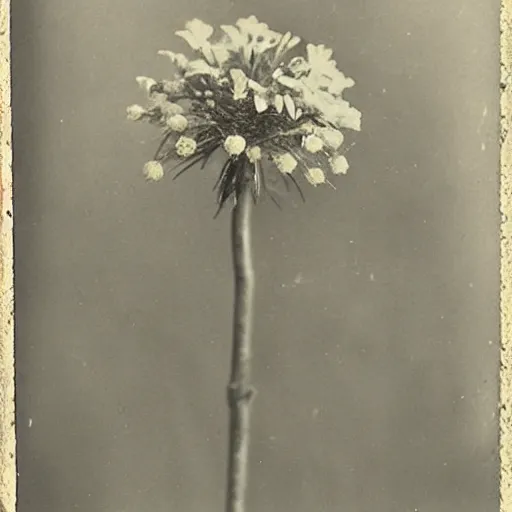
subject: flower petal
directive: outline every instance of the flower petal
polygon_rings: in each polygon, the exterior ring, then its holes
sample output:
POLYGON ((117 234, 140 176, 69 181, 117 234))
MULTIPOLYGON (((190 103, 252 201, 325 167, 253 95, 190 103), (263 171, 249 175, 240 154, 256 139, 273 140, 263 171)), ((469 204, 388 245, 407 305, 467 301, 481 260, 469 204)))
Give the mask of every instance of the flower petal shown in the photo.
POLYGON ((198 59, 193 61, 189 62, 185 75, 187 77, 198 75, 208 75, 216 78, 219 74, 219 69, 211 66, 203 59, 198 59))
POLYGON ((239 48, 245 43, 245 38, 240 32, 237 27, 229 25, 221 25, 221 29, 225 32, 230 39, 233 45, 239 48))
POLYGON ((290 95, 286 94, 283 99, 284 99, 284 103, 288 113, 291 119, 295 119, 295 114, 296 110, 294 101, 293 100, 290 95))
POLYGON ((283 111, 284 105, 284 100, 282 95, 278 94, 274 96, 274 105, 278 113, 280 113, 283 111))
POLYGON ((230 70, 230 74, 233 82, 233 98, 235 101, 238 100, 243 99, 247 97, 247 89, 248 79, 244 72, 240 69, 236 68, 230 70))
POLYGON ((153 87, 157 85, 157 83, 154 79, 147 77, 143 76, 139 76, 135 78, 140 87, 144 88, 148 93, 150 93, 153 87))
POLYGON ((268 104, 267 100, 261 96, 257 95, 254 95, 254 103, 257 113, 261 113, 267 110, 269 105, 268 104))
POLYGON ((189 45, 193 50, 199 50, 201 46, 200 40, 199 42, 192 33, 187 30, 181 30, 175 32, 176 35, 184 39, 189 45))
POLYGON ((188 30, 198 38, 206 40, 210 38, 213 33, 213 27, 196 18, 186 23, 185 27, 188 30))

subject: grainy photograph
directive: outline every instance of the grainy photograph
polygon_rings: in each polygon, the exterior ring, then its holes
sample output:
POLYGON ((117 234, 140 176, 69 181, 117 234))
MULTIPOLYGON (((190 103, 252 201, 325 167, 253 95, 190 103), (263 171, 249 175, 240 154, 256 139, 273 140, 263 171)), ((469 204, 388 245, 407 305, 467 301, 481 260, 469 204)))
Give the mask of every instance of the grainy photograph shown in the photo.
POLYGON ((500 348, 500 57, 499 2, 363 0, 181 2, 176 0, 46 1, 15 0, 11 8, 15 287, 17 512, 313 512, 496 512, 500 509, 499 396, 500 348))

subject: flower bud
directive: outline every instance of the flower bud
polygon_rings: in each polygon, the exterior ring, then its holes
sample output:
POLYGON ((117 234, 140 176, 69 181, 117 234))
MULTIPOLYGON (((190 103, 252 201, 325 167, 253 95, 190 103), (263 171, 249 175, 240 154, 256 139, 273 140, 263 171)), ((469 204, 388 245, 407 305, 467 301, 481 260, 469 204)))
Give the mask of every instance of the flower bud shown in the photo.
POLYGON ((176 143, 175 147, 177 152, 178 156, 184 157, 188 157, 194 154, 197 148, 197 144, 195 140, 189 137, 181 136, 176 143))
POLYGON ((243 137, 236 135, 231 135, 226 138, 224 144, 224 148, 229 155, 234 156, 239 155, 245 151, 246 145, 246 141, 243 137))
POLYGON ((325 144, 329 146, 331 149, 336 150, 341 146, 344 140, 343 134, 338 130, 332 128, 326 127, 319 127, 315 129, 315 134, 323 140, 325 144))
POLYGON ((325 183, 326 179, 325 180, 325 175, 322 169, 318 168, 310 168, 306 174, 306 177, 309 182, 310 183, 315 186, 325 183))
POLYGON ((308 135, 304 140, 304 145, 305 149, 311 153, 316 153, 323 149, 323 141, 318 136, 311 134, 313 135, 308 135))
POLYGON ((255 163, 257 161, 261 160, 262 155, 261 151, 261 147, 256 146, 249 148, 246 152, 246 153, 251 163, 255 163))
POLYGON ((146 111, 142 106, 135 104, 128 107, 127 107, 126 111, 128 120, 133 121, 137 121, 141 119, 146 113, 146 111))
POLYGON ((332 171, 335 174, 346 174, 348 170, 349 166, 348 162, 345 156, 341 155, 338 155, 330 159, 330 163, 332 171))
POLYGON ((180 114, 179 114, 171 116, 167 120, 167 124, 171 130, 175 131, 176 132, 182 132, 186 130, 188 126, 188 122, 187 118, 180 114))
POLYGON ((273 157, 273 160, 280 172, 287 174, 292 173, 297 166, 297 160, 289 153, 283 153, 285 154, 278 155, 273 157))
POLYGON ((143 172, 147 180, 154 181, 158 181, 163 178, 164 174, 164 170, 160 162, 156 161, 150 161, 145 164, 143 168, 143 172))

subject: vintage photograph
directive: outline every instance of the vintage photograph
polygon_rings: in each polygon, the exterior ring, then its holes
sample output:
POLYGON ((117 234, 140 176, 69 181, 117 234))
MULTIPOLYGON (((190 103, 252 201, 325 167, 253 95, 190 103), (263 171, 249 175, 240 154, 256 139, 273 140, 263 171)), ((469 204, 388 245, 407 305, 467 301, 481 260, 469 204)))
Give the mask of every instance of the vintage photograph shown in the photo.
POLYGON ((14 228, 17 512, 264 512, 497 512, 500 508, 499 392, 500 357, 500 93, 500 2, 400 2, 393 0, 283 2, 236 0, 197 3, 163 0, 15 1, 11 7, 14 228))

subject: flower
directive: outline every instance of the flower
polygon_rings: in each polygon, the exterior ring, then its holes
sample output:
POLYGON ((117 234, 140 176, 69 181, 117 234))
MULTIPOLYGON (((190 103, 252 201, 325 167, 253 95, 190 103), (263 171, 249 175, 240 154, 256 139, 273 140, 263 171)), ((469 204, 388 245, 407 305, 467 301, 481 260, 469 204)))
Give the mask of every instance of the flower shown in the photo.
POLYGON ((330 163, 332 171, 335 174, 346 174, 348 170, 349 166, 348 162, 345 156, 341 155, 336 155, 336 156, 330 159, 330 163))
POLYGON ((185 83, 183 80, 162 80, 161 85, 163 92, 169 95, 179 95, 184 93, 185 83))
POLYGON ((304 145, 305 149, 311 153, 316 153, 322 150, 322 149, 324 145, 322 139, 315 135, 312 134, 307 136, 304 139, 304 145))
POLYGON ((254 164, 256 162, 260 160, 261 160, 262 156, 261 148, 259 146, 255 146, 250 148, 246 151, 249 161, 254 164))
POLYGON ((307 179, 312 185, 316 186, 320 184, 322 184, 326 182, 325 174, 321 168, 309 168, 305 175, 307 179))
POLYGON ((184 112, 184 108, 180 105, 176 103, 165 101, 160 106, 161 112, 165 115, 170 117, 182 114, 184 112))
POLYGON ((158 181, 163 178, 164 174, 164 170, 161 163, 153 160, 146 163, 143 168, 143 172, 147 180, 152 181, 158 181))
POLYGON ((303 195, 298 182, 303 179, 315 186, 329 182, 324 171, 330 169, 335 176, 347 173, 348 163, 343 153, 344 134, 347 129, 359 131, 361 127, 361 113, 343 98, 344 89, 354 86, 354 81, 337 68, 333 50, 322 44, 304 44, 302 55, 298 46, 300 38, 288 32, 280 34, 254 16, 238 19, 233 25, 221 25, 218 35, 211 26, 196 18, 186 23, 184 29, 176 32, 191 48, 191 56, 162 49, 157 53, 168 58, 174 69, 169 77, 159 80, 139 75, 136 80, 148 95, 148 106, 132 105, 126 111, 130 120, 144 120, 162 129, 162 137, 153 160, 161 165, 170 160, 176 160, 178 166, 184 166, 178 175, 201 161, 203 165, 219 147, 225 150, 225 161, 220 170, 215 189, 220 208, 232 196, 237 197, 241 176, 251 177, 254 198, 266 190, 266 173, 279 173, 286 183, 293 183, 303 195))
POLYGON ((242 154, 246 147, 246 141, 243 137, 236 135, 232 136, 228 136, 225 140, 224 147, 227 153, 232 156, 236 156, 242 154))
POLYGON ((189 61, 184 54, 178 54, 171 51, 163 50, 159 50, 158 54, 163 56, 167 56, 171 61, 178 69, 180 72, 184 72, 187 68, 189 64, 189 61))
POLYGON ((240 69, 235 68, 230 70, 230 73, 233 84, 233 98, 235 101, 247 98, 248 93, 247 89, 248 79, 244 72, 240 69))
POLYGON ((146 113, 147 112, 145 108, 139 105, 135 104, 130 106, 126 109, 127 114, 127 118, 132 121, 137 121, 141 119, 146 113))
POLYGON ((186 30, 178 31, 175 34, 185 39, 192 49, 201 51, 209 64, 215 64, 215 58, 211 48, 211 44, 208 40, 213 33, 213 28, 209 25, 198 19, 194 19, 186 23, 186 30))
POLYGON ((339 130, 328 127, 317 127, 313 129, 315 134, 316 135, 323 140, 322 141, 334 151, 338 150, 342 144, 344 140, 343 134, 339 130))
POLYGON ((137 76, 136 79, 137 83, 149 93, 151 92, 152 88, 156 86, 157 82, 153 79, 148 77, 142 76, 137 76))
POLYGON ((196 152, 197 144, 195 140, 189 137, 181 136, 176 143, 176 152, 179 156, 183 157, 187 157, 191 156, 196 152))
POLYGON ((285 153, 283 154, 277 155, 272 158, 274 162, 281 173, 288 174, 292 173, 295 168, 297 167, 298 163, 296 159, 289 153, 285 153))
POLYGON ((179 114, 171 116, 167 120, 167 124, 171 130, 175 131, 176 132, 183 132, 187 129, 188 125, 188 121, 187 118, 180 114, 179 114))
POLYGON ((277 46, 280 42, 282 36, 277 32, 270 30, 267 24, 257 21, 259 20, 253 15, 246 18, 241 18, 236 22, 236 26, 224 25, 220 27, 230 39, 231 47, 236 50, 241 49, 245 59, 248 63, 252 54, 257 55, 261 54, 268 50, 277 46))

